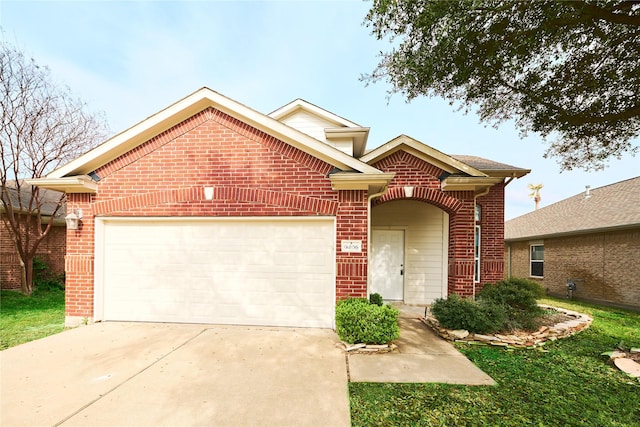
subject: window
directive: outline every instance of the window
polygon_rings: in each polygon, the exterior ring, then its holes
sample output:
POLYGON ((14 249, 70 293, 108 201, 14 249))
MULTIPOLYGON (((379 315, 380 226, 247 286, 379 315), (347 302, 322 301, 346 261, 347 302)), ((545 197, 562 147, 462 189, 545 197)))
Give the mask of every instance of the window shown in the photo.
POLYGON ((535 245, 530 245, 530 277, 543 277, 544 269, 544 245, 540 244, 535 245))
POLYGON ((479 284, 480 280, 480 246, 481 230, 479 225, 475 225, 474 242, 474 282, 479 284))

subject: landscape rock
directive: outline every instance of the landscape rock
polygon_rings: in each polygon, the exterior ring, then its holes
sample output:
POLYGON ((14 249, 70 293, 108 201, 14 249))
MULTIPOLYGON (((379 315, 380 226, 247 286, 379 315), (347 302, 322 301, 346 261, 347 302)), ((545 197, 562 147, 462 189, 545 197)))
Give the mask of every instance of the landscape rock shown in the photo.
POLYGON ((465 342, 470 344, 483 345, 489 344, 507 347, 525 348, 536 348, 542 346, 548 341, 553 341, 573 335, 589 327, 593 319, 587 315, 570 310, 539 304, 543 308, 554 310, 572 319, 549 326, 542 326, 535 332, 523 332, 508 334, 497 334, 493 335, 475 334, 471 334, 463 330, 451 330, 441 327, 438 321, 431 314, 421 320, 429 326, 444 339, 457 342, 465 342))
POLYGON ((615 366, 622 371, 635 378, 640 378, 640 364, 630 359, 626 358, 618 358, 614 360, 615 366))
POLYGON ((470 333, 466 330, 452 330, 448 331, 449 335, 455 340, 458 339, 462 339, 466 338, 469 334, 470 333))

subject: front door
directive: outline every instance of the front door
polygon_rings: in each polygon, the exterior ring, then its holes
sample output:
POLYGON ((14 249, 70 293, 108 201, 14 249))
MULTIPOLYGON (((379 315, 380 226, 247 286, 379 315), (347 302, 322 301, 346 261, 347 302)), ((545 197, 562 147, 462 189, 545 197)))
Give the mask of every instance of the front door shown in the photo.
POLYGON ((382 296, 384 300, 403 300, 404 276, 404 230, 374 230, 372 232, 372 253, 370 265, 371 283, 371 293, 378 293, 382 296))

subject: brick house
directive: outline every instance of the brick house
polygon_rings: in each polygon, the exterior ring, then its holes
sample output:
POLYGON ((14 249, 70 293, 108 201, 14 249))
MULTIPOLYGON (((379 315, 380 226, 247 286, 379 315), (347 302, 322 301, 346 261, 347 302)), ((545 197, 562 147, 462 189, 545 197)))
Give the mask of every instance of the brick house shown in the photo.
POLYGON ((473 296, 479 284, 503 278, 504 187, 511 180, 527 174, 526 170, 470 156, 451 156, 403 135, 367 153, 368 129, 300 99, 265 115, 204 87, 34 183, 43 187, 67 192, 69 212, 83 212, 80 228, 67 231, 66 284, 67 293, 66 316, 69 326, 87 318, 94 321, 113 320, 191 322, 288 326, 333 327, 335 301, 351 296, 363 297, 378 291, 385 299, 423 305, 453 292, 473 296))
POLYGON ((640 177, 630 179, 587 191, 506 222, 505 227, 505 259, 507 276, 531 278, 541 283, 549 294, 562 297, 569 296, 588 301, 640 310, 640 177), (577 287, 569 293, 567 284, 570 279, 577 287))
MULTIPOLYGON (((18 253, 12 235, 4 219, 7 214, 4 210, 4 205, 0 202, 0 288, 4 290, 20 289, 21 281, 21 268, 18 253)), ((64 205, 56 213, 50 233, 42 240, 37 249, 36 257, 46 262, 50 266, 52 274, 59 275, 64 273, 64 260, 66 248, 66 235, 65 210, 64 205)), ((8 205, 14 206, 14 215, 25 215, 24 210, 19 206, 28 206, 31 186, 21 186, 20 194, 11 181, 7 181, 7 195, 12 199, 8 205)), ((41 210, 40 226, 44 229, 48 223, 53 212, 62 194, 56 191, 45 190, 40 193, 44 203, 41 210)), ((34 230, 38 222, 36 215, 30 215, 31 226, 30 230, 34 230)), ((36 236, 32 233, 33 239, 36 236)))

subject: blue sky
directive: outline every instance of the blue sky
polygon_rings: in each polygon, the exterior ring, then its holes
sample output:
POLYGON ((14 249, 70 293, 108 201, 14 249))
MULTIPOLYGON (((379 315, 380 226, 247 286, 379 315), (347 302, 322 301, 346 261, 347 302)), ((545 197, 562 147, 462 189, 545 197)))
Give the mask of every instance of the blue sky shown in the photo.
POLYGON ((534 205, 526 185, 543 183, 541 207, 584 191, 585 184, 595 188, 640 175, 640 157, 625 156, 622 160, 611 160, 605 171, 593 172, 576 171, 560 173, 556 160, 542 158, 545 146, 540 137, 531 134, 523 140, 510 122, 496 129, 479 123, 477 116, 457 111, 441 98, 422 98, 407 104, 399 93, 388 98, 389 85, 384 81, 366 86, 358 77, 375 69, 379 52, 389 49, 389 42, 376 40, 363 22, 371 2, 351 1, 200 1, 180 2, 158 1, 22 1, 1 0, 0 5, 1 37, 16 46, 40 64, 49 66, 56 81, 67 86, 93 110, 104 112, 112 132, 118 133, 198 89, 205 86, 266 114, 297 98, 301 98, 357 123, 371 128, 368 147, 374 148, 403 133, 446 153, 475 155, 523 168, 532 169, 532 173, 509 184, 506 191, 505 218, 509 219, 531 211, 534 205))

